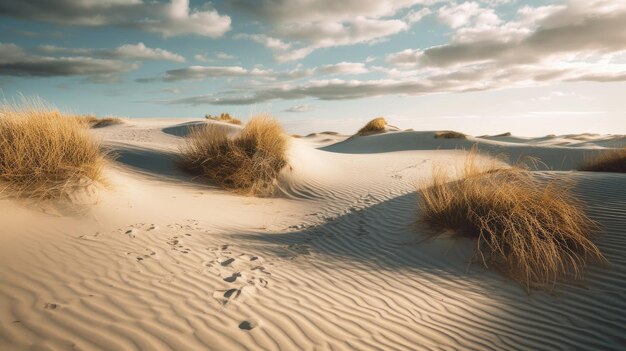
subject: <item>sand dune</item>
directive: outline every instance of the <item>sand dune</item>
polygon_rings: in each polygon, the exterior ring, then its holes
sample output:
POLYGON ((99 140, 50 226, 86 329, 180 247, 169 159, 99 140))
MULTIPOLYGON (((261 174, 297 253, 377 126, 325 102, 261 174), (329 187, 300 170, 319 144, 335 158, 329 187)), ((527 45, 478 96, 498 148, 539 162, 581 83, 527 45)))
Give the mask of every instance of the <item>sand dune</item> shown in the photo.
MULTIPOLYGON (((255 198, 233 195, 177 170, 174 163, 178 146, 190 127, 206 121, 152 119, 138 120, 93 131, 117 157, 105 170, 111 185, 78 198, 74 206, 0 199, 1 240, 0 257, 0 350, 135 350, 209 350, 280 349, 286 350, 545 349, 623 349, 626 308, 626 176, 619 174, 572 172, 585 158, 625 140, 618 136, 569 136, 533 139, 507 137, 455 139, 435 139, 433 132, 396 132, 360 137, 322 134, 290 140, 290 167, 281 174, 276 198, 255 198), (471 242, 444 238, 424 242, 424 227, 417 223, 415 181, 429 178, 434 164, 457 168, 474 143, 484 152, 508 154, 512 160, 528 155, 542 159, 537 175, 549 179, 571 178, 577 182, 574 191, 588 205, 590 216, 604 227, 596 242, 611 264, 607 266, 591 266, 584 282, 564 283, 554 292, 528 291, 498 273, 467 263, 473 249, 471 242)), ((234 133, 241 127, 223 124, 234 133)))

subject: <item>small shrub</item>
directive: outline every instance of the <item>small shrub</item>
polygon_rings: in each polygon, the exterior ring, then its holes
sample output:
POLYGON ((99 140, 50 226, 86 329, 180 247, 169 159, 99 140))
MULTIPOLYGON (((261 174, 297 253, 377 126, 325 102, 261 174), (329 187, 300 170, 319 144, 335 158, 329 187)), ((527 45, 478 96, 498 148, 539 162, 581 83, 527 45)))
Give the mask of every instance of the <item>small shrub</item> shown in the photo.
POLYGON ((35 101, 14 105, 4 104, 0 109, 0 194, 4 189, 20 197, 43 198, 51 198, 58 197, 75 187, 102 180, 101 172, 104 162, 98 142, 89 134, 81 120, 64 115, 57 110, 35 101))
POLYGON ((457 139, 467 139, 466 135, 462 133, 453 131, 436 131, 433 138, 457 139))
POLYGON ((588 260, 604 261, 602 254, 589 238, 599 227, 586 215, 582 204, 570 194, 569 188, 552 183, 543 183, 534 178, 530 171, 517 167, 503 169, 493 165, 485 169, 477 166, 475 153, 469 157, 460 179, 452 181, 446 171, 436 169, 431 186, 419 188, 421 220, 435 230, 433 236, 448 229, 456 235, 477 239, 475 257, 486 267, 494 267, 528 287, 553 287, 559 277, 580 277, 588 260))
POLYGON ((229 138, 226 131, 218 126, 209 124, 192 130, 181 150, 182 156, 181 166, 190 172, 204 176, 225 188, 239 193, 251 195, 268 195, 272 192, 275 181, 279 173, 287 164, 287 155, 288 138, 284 133, 282 128, 276 120, 266 116, 259 116, 250 120, 235 138, 229 138))
POLYGON ((385 132, 387 123, 384 117, 378 117, 368 122, 365 126, 360 129, 357 133, 358 136, 365 136, 373 134, 381 133, 385 132))
POLYGON ((607 172, 611 172, 626 173, 626 148, 622 148, 620 149, 616 149, 609 151, 603 152, 593 159, 588 161, 582 166, 578 170, 584 171, 607 172))
POLYGON ((222 113, 218 116, 213 116, 209 114, 205 115, 205 118, 209 120, 219 121, 228 123, 236 125, 240 125, 242 124, 241 120, 238 119, 233 117, 228 113, 222 113))

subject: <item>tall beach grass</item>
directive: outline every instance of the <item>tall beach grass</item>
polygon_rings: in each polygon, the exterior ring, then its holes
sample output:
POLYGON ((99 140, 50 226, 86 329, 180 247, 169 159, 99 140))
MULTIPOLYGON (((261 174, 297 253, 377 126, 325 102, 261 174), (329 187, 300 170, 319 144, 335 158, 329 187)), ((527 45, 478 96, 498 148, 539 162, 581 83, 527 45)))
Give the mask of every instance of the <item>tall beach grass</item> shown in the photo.
POLYGON ((104 157, 101 152, 99 142, 90 135, 83 122, 73 116, 67 115, 39 100, 32 99, 13 104, 5 103, 0 107, 0 188, 3 194, 40 199, 59 197, 75 188, 103 180, 102 172, 104 157))
POLYGON ((479 163, 477 152, 472 150, 458 179, 453 179, 444 168, 435 169, 431 183, 420 184, 419 192, 421 220, 432 228, 431 235, 436 236, 447 231, 456 236, 472 238, 476 240, 475 260, 487 267, 497 269, 527 287, 553 288, 559 278, 581 278, 588 261, 604 261, 603 255, 590 238, 599 231, 598 225, 586 215, 583 204, 572 195, 570 187, 553 181, 545 182, 536 179, 531 172, 521 167, 503 167, 497 162, 479 163))
POLYGON ((181 164, 184 169, 192 173, 204 176, 224 188, 241 194, 263 196, 271 194, 279 173, 287 164, 287 157, 288 137, 276 120, 268 116, 258 116, 253 118, 246 124, 238 135, 230 139, 226 131, 219 126, 209 124, 192 130, 181 150, 182 159, 181 164))

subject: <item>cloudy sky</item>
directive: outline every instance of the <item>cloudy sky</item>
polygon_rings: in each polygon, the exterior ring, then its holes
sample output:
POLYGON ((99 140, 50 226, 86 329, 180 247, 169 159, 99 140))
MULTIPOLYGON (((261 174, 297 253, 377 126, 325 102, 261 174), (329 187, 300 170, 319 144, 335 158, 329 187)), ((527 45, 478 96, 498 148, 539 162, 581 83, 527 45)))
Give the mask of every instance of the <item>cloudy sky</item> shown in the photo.
POLYGON ((39 96, 58 106, 75 112, 134 117, 199 117, 226 111, 243 118, 259 112, 270 112, 279 118, 291 133, 330 129, 349 133, 371 118, 382 115, 401 127, 425 130, 454 129, 474 134, 511 131, 521 135, 580 132, 626 133, 626 0, 485 0, 463 1, 435 0, 239 0, 224 1, 178 0, 0 0, 0 93, 9 101, 20 94, 39 96))

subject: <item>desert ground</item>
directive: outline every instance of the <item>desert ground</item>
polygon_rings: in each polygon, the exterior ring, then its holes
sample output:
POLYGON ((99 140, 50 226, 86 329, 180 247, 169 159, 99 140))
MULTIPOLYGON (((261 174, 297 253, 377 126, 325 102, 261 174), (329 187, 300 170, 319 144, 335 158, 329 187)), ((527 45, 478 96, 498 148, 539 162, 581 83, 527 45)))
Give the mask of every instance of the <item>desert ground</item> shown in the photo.
POLYGON ((254 197, 234 194, 180 170, 176 163, 179 146, 194 125, 216 122, 235 135, 241 127, 216 121, 176 119, 131 119, 124 123, 90 130, 112 156, 104 170, 106 183, 73 192, 66 201, 39 201, 4 196, 0 201, 0 350, 415 350, 419 349, 500 350, 578 349, 615 350, 626 348, 626 174, 575 171, 583 161, 606 149, 626 146, 625 136, 584 134, 523 138, 506 134, 492 137, 434 138, 435 132, 394 130, 367 136, 352 136, 323 132, 289 139, 289 166, 281 171, 274 196, 254 197), (508 155, 511 161, 529 156, 540 159, 531 171, 541 179, 575 183, 572 191, 585 204, 589 216, 601 225, 601 232, 593 239, 609 263, 588 265, 583 280, 560 282, 553 290, 528 289, 494 270, 471 262, 474 245, 470 239, 443 236, 427 240, 428 228, 418 220, 416 185, 430 178, 435 166, 453 169, 461 165, 474 144, 481 152, 508 155))

